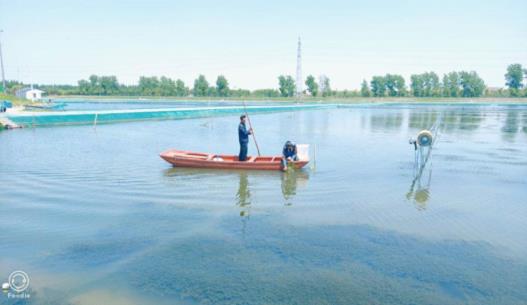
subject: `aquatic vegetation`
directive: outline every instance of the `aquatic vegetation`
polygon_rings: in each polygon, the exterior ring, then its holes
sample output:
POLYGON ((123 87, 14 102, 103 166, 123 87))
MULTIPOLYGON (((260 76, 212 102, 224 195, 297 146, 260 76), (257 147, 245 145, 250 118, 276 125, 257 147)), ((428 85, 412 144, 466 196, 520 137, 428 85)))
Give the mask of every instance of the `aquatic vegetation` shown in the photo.
POLYGON ((188 298, 202 304, 359 304, 369 303, 398 304, 420 303, 435 304, 455 304, 464 303, 489 304, 506 301, 512 303, 527 298, 527 293, 520 288, 527 282, 527 266, 495 255, 490 247, 484 244, 455 241, 428 241, 367 226, 284 227, 264 221, 250 221, 252 235, 240 240, 233 232, 222 237, 205 235, 173 242, 157 249, 148 255, 137 259, 124 268, 125 276, 132 285, 146 293, 156 296, 188 298))

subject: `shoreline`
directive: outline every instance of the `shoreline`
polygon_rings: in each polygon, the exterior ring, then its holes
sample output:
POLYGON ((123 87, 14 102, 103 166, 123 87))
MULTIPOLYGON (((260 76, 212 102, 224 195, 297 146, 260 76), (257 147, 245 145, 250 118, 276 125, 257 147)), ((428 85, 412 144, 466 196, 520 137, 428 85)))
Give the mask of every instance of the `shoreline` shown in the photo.
POLYGON ((72 95, 70 96, 49 96, 48 98, 60 100, 65 99, 82 99, 94 102, 108 102, 128 100, 139 101, 156 101, 163 100, 167 102, 212 102, 210 101, 219 102, 223 101, 226 102, 246 101, 255 102, 284 102, 307 103, 339 103, 350 104, 373 103, 467 103, 497 103, 505 102, 510 103, 527 104, 527 97, 490 97, 468 98, 456 97, 452 98, 438 97, 364 97, 342 98, 331 97, 325 98, 313 98, 309 97, 299 98, 265 98, 243 97, 188 97, 166 96, 87 96, 72 95))

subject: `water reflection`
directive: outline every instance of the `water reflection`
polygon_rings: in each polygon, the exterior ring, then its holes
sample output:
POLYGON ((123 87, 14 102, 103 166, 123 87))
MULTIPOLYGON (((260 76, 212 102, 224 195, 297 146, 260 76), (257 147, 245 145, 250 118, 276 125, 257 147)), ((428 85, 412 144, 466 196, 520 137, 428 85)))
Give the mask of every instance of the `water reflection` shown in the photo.
MULTIPOLYGON (((238 189, 236 193, 236 205, 241 209, 239 214, 242 219, 242 234, 245 235, 248 221, 250 219, 251 211, 251 194, 249 178, 249 172, 243 171, 239 173, 239 180, 238 189)), ((298 185, 305 186, 309 178, 308 172, 301 170, 291 170, 281 173, 281 187, 282 195, 285 201, 284 206, 292 206, 292 200, 297 193, 297 189, 298 185)), ((255 177, 267 174, 265 173, 256 172, 252 173, 255 177)), ((268 173, 268 175, 271 179, 276 177, 275 173, 268 173)))
POLYGON ((239 186, 236 195, 236 205, 240 207, 240 216, 248 218, 250 214, 251 196, 251 192, 249 186, 248 176, 247 172, 241 172, 239 175, 239 186))
POLYGON ((523 114, 522 118, 523 116, 522 122, 523 120, 523 127, 522 129, 524 133, 527 133, 527 113, 523 113, 523 114))
POLYGON ((493 108, 492 111, 479 106, 442 106, 444 107, 414 108, 409 108, 396 112, 395 109, 386 109, 379 113, 373 114, 370 112, 366 112, 361 113, 359 124, 360 128, 365 129, 369 126, 374 131, 382 131, 399 129, 403 129, 407 126, 411 129, 420 129, 427 128, 436 122, 439 117, 442 117, 443 132, 447 133, 451 133, 459 131, 475 131, 497 119, 501 126, 500 130, 504 135, 504 139, 509 141, 519 132, 527 132, 527 114, 523 107, 508 107, 504 109, 501 107, 493 108))
POLYGON ((239 171, 179 168, 168 168, 164 172, 164 177, 173 177, 182 178, 182 182, 191 179, 203 189, 213 189, 224 182, 225 180, 229 181, 237 178, 238 184, 234 198, 235 205, 240 207, 240 216, 245 217, 249 217, 252 200, 252 196, 251 185, 256 185, 275 184, 278 179, 280 179, 280 189, 272 187, 270 191, 262 190, 262 195, 270 195, 265 193, 280 191, 284 201, 284 205, 292 205, 292 200, 297 194, 299 187, 305 187, 309 178, 309 172, 306 170, 290 170, 285 172, 255 171, 239 171))
POLYGON ((409 190, 406 195, 407 199, 413 202, 418 210, 425 210, 428 202, 430 198, 430 189, 432 174, 432 165, 425 165, 422 170, 417 172, 414 176, 409 190), (425 167, 429 168, 425 171, 425 167))
MULTIPOLYGON (((428 128, 436 122, 440 114, 436 111, 428 112, 418 111, 412 110, 409 115, 408 124, 409 127, 419 129, 428 128)), ((447 122, 447 120, 444 121, 447 122)))
POLYGON ((281 187, 283 196, 285 200, 285 205, 292 205, 291 200, 297 193, 297 189, 298 185, 303 187, 306 185, 309 178, 309 173, 305 171, 302 170, 298 171, 287 171, 281 174, 281 187))
POLYGON ((389 129, 397 129, 401 128, 403 121, 403 114, 399 112, 395 113, 387 113, 383 115, 371 115, 370 124, 371 128, 375 130, 381 130, 383 131, 389 129))
POLYGON ((410 144, 413 144, 414 152, 414 165, 413 167, 414 171, 413 180, 410 186, 410 188, 406 196, 407 199, 413 201, 418 210, 424 210, 430 197, 430 185, 432 174, 432 150, 441 126, 442 118, 441 115, 430 129, 434 133, 433 137, 431 132, 427 130, 424 130, 420 132, 416 140, 410 140, 410 144), (428 134, 430 137, 430 142, 425 142, 421 139, 426 139, 428 134))
POLYGON ((518 110, 516 109, 511 109, 506 112, 506 116, 505 120, 504 125, 501 129, 503 133, 503 138, 508 141, 509 141, 513 140, 520 127, 520 117, 519 119, 520 114, 518 110))
POLYGON ((457 109, 439 112, 437 111, 428 112, 412 111, 409 116, 409 127, 414 128, 427 128, 433 124, 439 117, 442 117, 443 131, 446 132, 451 132, 461 130, 477 130, 481 125, 485 117, 478 109, 474 109, 466 110, 464 107, 462 113, 457 109))

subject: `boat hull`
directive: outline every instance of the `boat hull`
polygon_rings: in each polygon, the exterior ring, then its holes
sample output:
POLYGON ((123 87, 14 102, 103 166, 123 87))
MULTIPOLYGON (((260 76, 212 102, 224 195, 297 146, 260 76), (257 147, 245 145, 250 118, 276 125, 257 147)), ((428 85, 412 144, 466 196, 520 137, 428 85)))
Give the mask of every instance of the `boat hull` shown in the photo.
MULTIPOLYGON (((248 156, 246 161, 238 161, 238 156, 230 155, 220 155, 194 152, 171 149, 161 153, 160 157, 169 163, 176 167, 204 168, 217 169, 233 169, 256 170, 282 170, 281 162, 282 158, 281 156, 264 156, 258 157, 252 156, 248 156)), ((306 160, 302 160, 298 161, 293 161, 289 162, 289 167, 298 169, 303 167, 310 161, 306 160)))

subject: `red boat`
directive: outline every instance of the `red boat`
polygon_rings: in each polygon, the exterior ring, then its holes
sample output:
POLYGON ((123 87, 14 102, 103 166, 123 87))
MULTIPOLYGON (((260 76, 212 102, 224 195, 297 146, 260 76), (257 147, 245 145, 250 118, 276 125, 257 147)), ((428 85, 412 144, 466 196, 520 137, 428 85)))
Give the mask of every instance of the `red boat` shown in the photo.
MULTIPOLYGON (((222 169, 239 169, 262 170, 281 170, 282 168, 281 164, 282 156, 248 156, 246 161, 239 161, 238 156, 230 155, 220 155, 194 152, 171 149, 161 153, 159 156, 174 166, 181 167, 203 168, 222 169)), ((291 161, 288 166, 298 169, 302 168, 310 161, 306 159, 305 160, 291 161)))

